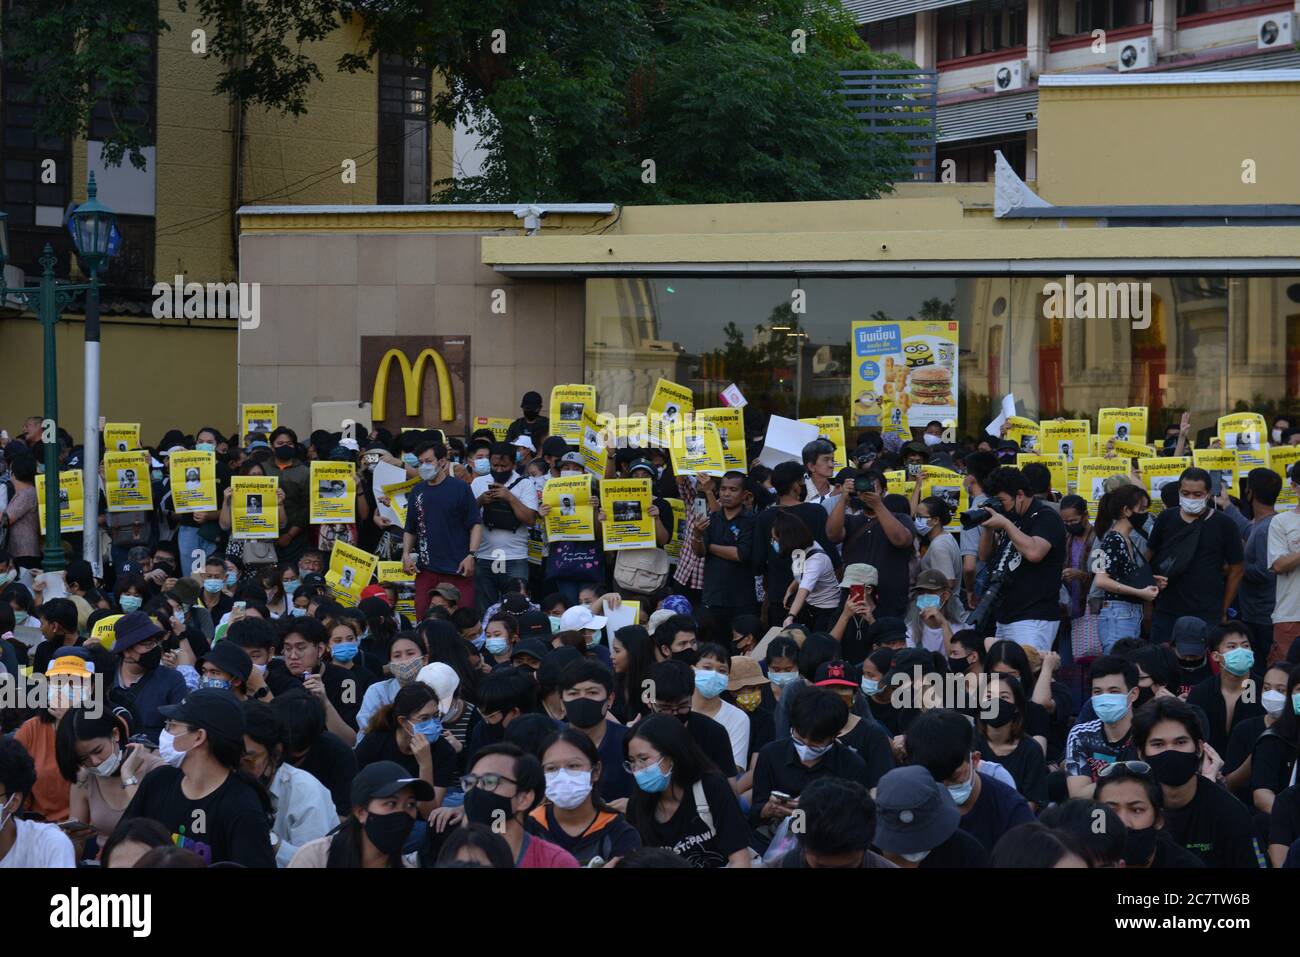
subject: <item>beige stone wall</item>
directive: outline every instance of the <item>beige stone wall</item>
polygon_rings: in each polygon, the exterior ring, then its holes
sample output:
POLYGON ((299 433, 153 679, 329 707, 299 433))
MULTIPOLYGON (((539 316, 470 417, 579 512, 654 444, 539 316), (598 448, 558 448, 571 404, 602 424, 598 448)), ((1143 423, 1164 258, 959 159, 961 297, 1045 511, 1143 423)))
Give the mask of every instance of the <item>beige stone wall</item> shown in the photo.
POLYGON ((365 335, 468 335, 471 349, 471 415, 516 417, 520 396, 531 388, 546 396, 553 385, 582 381, 584 292, 582 281, 512 281, 481 264, 481 233, 245 232, 241 239, 241 281, 261 283, 261 327, 240 331, 238 402, 279 402, 281 421, 301 431, 310 423, 312 402, 370 400, 360 394, 359 337, 365 335), (492 313, 492 296, 495 289, 505 290, 506 314, 492 313))

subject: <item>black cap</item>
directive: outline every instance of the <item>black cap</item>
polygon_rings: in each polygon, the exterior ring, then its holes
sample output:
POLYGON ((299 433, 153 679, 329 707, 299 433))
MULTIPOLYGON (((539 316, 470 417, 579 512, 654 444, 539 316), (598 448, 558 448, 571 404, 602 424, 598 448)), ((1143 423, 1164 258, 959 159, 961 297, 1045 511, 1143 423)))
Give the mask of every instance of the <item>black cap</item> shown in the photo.
POLYGON ((322 575, 313 572, 302 575, 299 583, 300 587, 323 586, 326 582, 322 575))
POLYGON ((518 616, 518 626, 520 638, 535 638, 546 642, 550 640, 552 633, 549 617, 540 611, 526 611, 518 616))
POLYGON ((513 592, 506 595, 500 602, 500 611, 514 615, 520 615, 530 610, 528 598, 522 594, 517 592, 513 592))
POLYGON ((578 649, 566 645, 552 650, 542 661, 537 673, 537 681, 539 686, 545 688, 555 688, 559 685, 561 673, 566 666, 583 658, 582 654, 578 649))
POLYGON ((1191 616, 1180 616, 1174 623, 1172 641, 1177 654, 1185 657, 1204 656, 1209 645, 1209 627, 1204 620, 1191 616))
POLYGON ((511 660, 521 655, 527 655, 536 659, 541 663, 552 649, 540 639, 529 637, 517 642, 511 652, 511 660))
POLYGON ((392 761, 379 761, 367 765, 353 777, 351 788, 351 802, 354 807, 364 806, 374 799, 392 796, 405 787, 412 787, 417 800, 426 801, 435 799, 434 786, 422 778, 413 777, 400 765, 392 761))
POLYGON ((197 663, 200 669, 205 662, 210 663, 222 671, 246 682, 250 677, 252 669, 252 660, 243 648, 229 641, 222 640, 216 643, 197 663))
POLYGON ((542 397, 535 391, 528 391, 523 396, 520 403, 521 409, 540 409, 542 404, 542 397))
POLYGON ((922 648, 906 648, 899 651, 894 658, 887 679, 887 683, 893 685, 895 675, 903 675, 909 679, 914 677, 918 668, 922 676, 937 672, 934 654, 922 648))
POLYGON ((907 630, 905 622, 900 617, 878 617, 867 631, 867 642, 873 646, 907 638, 907 630))
POLYGON ((560 457, 572 450, 563 437, 556 435, 551 435, 543 442, 541 451, 542 455, 560 457))
POLYGON ((227 689, 201 688, 189 694, 179 705, 160 706, 157 711, 164 719, 178 721, 206 731, 212 738, 230 743, 241 743, 245 728, 244 714, 239 699, 227 689))

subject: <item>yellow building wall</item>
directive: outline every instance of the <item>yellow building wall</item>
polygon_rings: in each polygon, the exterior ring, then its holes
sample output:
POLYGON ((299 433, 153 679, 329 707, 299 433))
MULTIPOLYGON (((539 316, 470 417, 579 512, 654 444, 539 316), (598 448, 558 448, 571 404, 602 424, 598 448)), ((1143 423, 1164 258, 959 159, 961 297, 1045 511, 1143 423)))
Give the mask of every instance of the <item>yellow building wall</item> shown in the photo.
POLYGON ((1251 204, 1300 202, 1300 179, 1295 176, 1294 158, 1300 154, 1300 83, 1263 82, 1163 86, 1040 88, 1038 116, 1038 192, 1052 204, 1251 204), (1243 183, 1243 161, 1256 161, 1256 183, 1243 183))
MULTIPOLYGON (((102 329, 100 411, 108 421, 141 422, 143 442, 154 445, 167 429, 177 427, 191 433, 206 424, 228 432, 236 427, 236 337, 231 324, 187 327, 179 323, 103 320, 102 329)), ((13 361, 7 362, 0 394, 0 426, 13 434, 27 416, 43 414, 42 326, 33 318, 0 319, 0 341, 13 361)), ((83 427, 84 379, 84 333, 81 321, 62 321, 56 327, 60 425, 80 444, 83 427)))

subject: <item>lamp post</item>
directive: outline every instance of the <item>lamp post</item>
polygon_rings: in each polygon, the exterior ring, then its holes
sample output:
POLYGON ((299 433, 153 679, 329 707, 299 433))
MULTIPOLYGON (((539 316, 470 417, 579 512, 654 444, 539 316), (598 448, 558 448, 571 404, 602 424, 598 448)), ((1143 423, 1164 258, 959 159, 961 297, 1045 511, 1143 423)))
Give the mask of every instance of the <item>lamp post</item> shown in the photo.
MULTIPOLYGON (((60 284, 53 273, 56 260, 52 246, 46 243, 39 261, 42 271, 39 285, 34 288, 18 287, 10 290, 4 282, 3 271, 9 252, 6 214, 0 210, 0 305, 11 298, 26 308, 35 309, 43 330, 43 367, 44 409, 43 436, 46 512, 46 528, 43 567, 46 572, 62 570, 66 566, 61 545, 57 428, 58 408, 55 329, 62 310, 75 302, 78 294, 84 292, 93 297, 96 346, 98 339, 98 292, 95 271, 108 256, 108 240, 112 231, 114 215, 95 201, 95 186, 92 172, 88 192, 91 207, 84 219, 84 237, 87 245, 82 247, 83 233, 77 233, 78 249, 90 251, 93 263, 90 284, 60 284)), ((94 477, 93 483, 88 482, 87 499, 93 487, 98 495, 98 461, 87 461, 87 469, 94 477)), ((85 535, 98 541, 97 526, 86 530, 85 535)), ((86 426, 97 430, 97 420, 86 426)), ((83 229, 83 221, 76 221, 78 228, 83 229)), ((98 369, 96 348, 96 379, 98 369)))

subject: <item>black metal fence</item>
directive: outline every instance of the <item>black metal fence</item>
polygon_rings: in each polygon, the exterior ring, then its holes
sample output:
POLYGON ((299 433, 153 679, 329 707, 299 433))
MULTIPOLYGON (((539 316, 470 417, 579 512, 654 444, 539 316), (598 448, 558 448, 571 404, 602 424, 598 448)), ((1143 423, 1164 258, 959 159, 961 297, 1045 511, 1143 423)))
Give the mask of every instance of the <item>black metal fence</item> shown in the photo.
POLYGON ((933 69, 904 70, 840 71, 842 85, 839 91, 858 119, 863 120, 873 134, 898 136, 905 144, 910 165, 897 171, 896 181, 936 181, 936 131, 938 73, 933 69))

